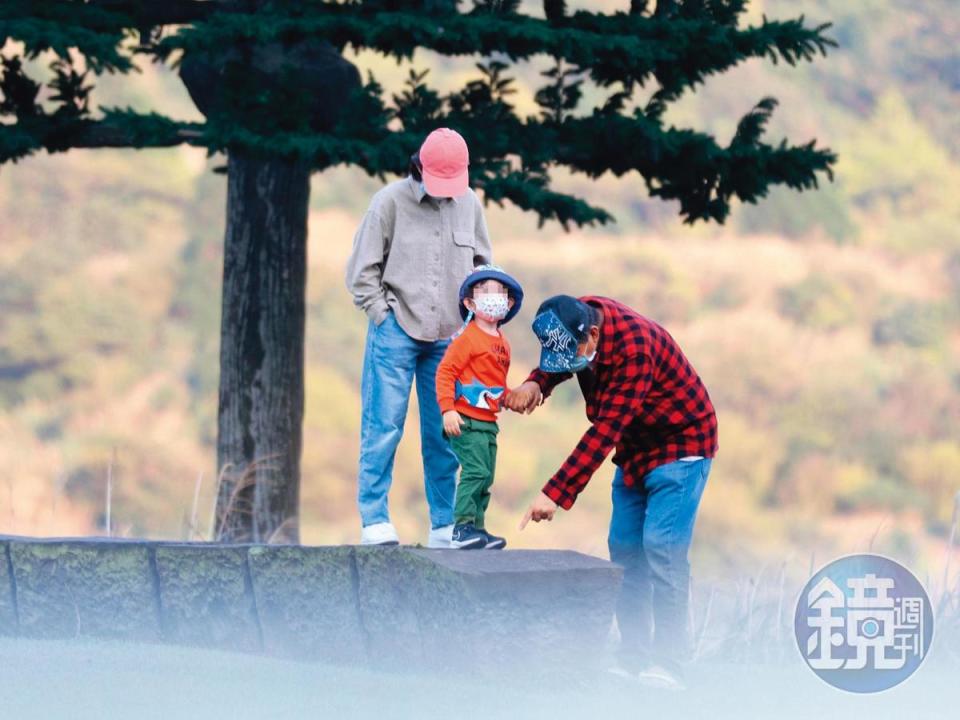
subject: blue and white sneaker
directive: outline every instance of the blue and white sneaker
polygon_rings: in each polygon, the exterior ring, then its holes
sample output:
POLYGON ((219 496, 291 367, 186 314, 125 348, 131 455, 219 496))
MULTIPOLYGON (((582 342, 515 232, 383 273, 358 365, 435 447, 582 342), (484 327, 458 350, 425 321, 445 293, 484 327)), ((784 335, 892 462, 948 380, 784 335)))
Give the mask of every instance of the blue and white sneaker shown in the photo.
POLYGON ((486 542, 483 549, 493 549, 497 550, 505 548, 507 544, 505 538, 493 535, 485 530, 480 530, 485 536, 486 542))
POLYGON ((457 549, 480 549, 485 547, 487 541, 487 537, 485 533, 478 530, 473 523, 455 524, 453 531, 450 547, 457 549))

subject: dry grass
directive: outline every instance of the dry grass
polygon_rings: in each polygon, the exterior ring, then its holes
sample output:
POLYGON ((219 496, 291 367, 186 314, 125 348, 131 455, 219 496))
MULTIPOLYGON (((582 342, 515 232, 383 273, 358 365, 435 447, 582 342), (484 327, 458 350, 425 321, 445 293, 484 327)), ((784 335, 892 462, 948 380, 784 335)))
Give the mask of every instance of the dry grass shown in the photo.
MULTIPOLYGON (((800 588, 818 567, 815 555, 812 554, 805 568, 799 563, 782 562, 775 576, 768 572, 769 565, 762 566, 756 576, 740 577, 727 583, 692 585, 690 611, 694 660, 715 660, 727 662, 781 662, 796 652, 793 624, 794 604, 800 588)), ((940 653, 953 662, 960 663, 960 569, 953 568, 952 559, 957 548, 960 525, 960 491, 954 497, 953 520, 945 548, 942 573, 938 584, 925 583, 934 610, 935 624, 935 645, 940 653)), ((867 543, 867 553, 871 550, 881 528, 879 526, 867 543)))
MULTIPOLYGON (((266 473, 275 472, 277 468, 269 463, 280 456, 276 454, 256 459, 241 469, 235 470, 231 464, 224 465, 218 476, 215 494, 214 520, 210 535, 215 541, 248 542, 283 543, 296 541, 298 530, 298 518, 294 516, 287 518, 265 538, 258 536, 258 524, 255 520, 256 508, 253 492, 257 482, 266 473), (227 487, 230 491, 224 502, 220 502, 221 495, 227 487)), ((200 495, 197 489, 195 497, 200 495)))

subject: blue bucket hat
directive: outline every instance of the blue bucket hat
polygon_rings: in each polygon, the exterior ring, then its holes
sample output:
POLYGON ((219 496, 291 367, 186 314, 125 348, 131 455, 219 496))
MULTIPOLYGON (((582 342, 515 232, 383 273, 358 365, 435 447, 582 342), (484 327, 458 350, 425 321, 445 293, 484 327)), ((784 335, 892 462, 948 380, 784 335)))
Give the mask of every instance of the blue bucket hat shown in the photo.
POLYGON ((550 298, 542 303, 532 324, 532 328, 542 346, 539 367, 543 372, 577 372, 587 364, 583 358, 578 359, 578 347, 587 337, 592 320, 589 308, 586 304, 571 296, 559 295, 550 298))
POLYGON ((507 287, 509 296, 515 300, 513 306, 499 323, 501 325, 507 323, 519 312, 523 299, 523 291, 518 281, 508 274, 500 266, 489 264, 475 267, 459 287, 459 308, 461 316, 466 323, 469 313, 464 304, 464 300, 470 293, 475 284, 490 279, 497 280, 507 287))

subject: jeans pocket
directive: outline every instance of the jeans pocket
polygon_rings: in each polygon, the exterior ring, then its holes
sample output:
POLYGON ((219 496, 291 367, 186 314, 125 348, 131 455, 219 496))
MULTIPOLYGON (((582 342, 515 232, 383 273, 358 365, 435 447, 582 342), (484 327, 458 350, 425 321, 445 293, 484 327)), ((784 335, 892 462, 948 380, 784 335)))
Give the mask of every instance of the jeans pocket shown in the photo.
POLYGON ((393 314, 392 308, 388 308, 387 310, 381 319, 379 323, 374 323, 375 328, 379 328, 384 325, 393 314))

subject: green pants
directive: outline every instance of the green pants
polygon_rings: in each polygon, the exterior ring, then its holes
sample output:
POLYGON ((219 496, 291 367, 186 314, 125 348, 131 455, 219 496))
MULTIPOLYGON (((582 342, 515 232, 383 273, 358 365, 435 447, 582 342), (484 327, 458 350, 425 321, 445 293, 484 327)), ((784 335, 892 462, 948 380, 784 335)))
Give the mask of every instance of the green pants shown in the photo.
POLYGON ((496 460, 498 423, 477 420, 463 415, 463 423, 460 436, 446 436, 461 466, 459 481, 457 485, 454 512, 456 524, 472 523, 479 529, 484 529, 484 516, 490 500, 490 489, 494 480, 496 460))

